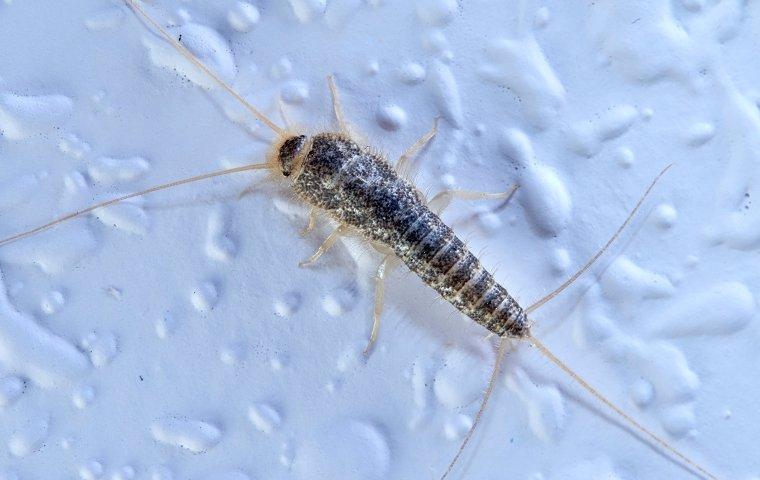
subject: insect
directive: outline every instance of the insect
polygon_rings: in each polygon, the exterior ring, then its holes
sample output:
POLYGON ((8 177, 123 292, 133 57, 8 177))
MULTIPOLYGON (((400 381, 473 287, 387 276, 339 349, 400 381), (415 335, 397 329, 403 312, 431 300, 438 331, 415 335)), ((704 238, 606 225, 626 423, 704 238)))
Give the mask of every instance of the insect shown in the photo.
MULTIPOLYGON (((46 229, 62 221, 135 196, 215 176, 257 169, 275 170, 292 179, 293 188, 313 205, 331 213, 335 218, 360 230, 371 239, 392 248, 395 255, 402 258, 411 268, 456 306, 498 335, 510 332, 514 337, 531 339, 550 359, 564 365, 528 333, 527 317, 512 298, 497 286, 490 274, 481 268, 478 261, 424 203, 413 188, 386 165, 382 159, 371 155, 344 133, 335 132, 311 136, 289 135, 253 109, 254 114, 281 135, 280 143, 275 150, 276 156, 265 164, 250 165, 175 182, 110 201, 65 217, 56 222, 4 240, 0 245, 46 229), (346 179, 325 178, 324 168, 336 168, 342 172, 349 158, 357 159, 351 164, 360 171, 346 179), (395 214, 402 208, 411 215, 400 225, 389 226, 389 219, 380 215, 382 209, 388 209, 395 214), (414 226, 419 228, 416 239, 409 237, 406 245, 402 241, 414 226), (423 257, 422 244, 430 243, 427 253, 431 258, 423 257), (368 190, 383 182, 387 183, 380 191, 368 190), (324 165, 334 159, 339 165, 324 165), (368 199, 362 197, 371 193, 376 196, 368 199), (341 197, 327 187, 339 190, 341 197), (343 200, 338 204, 330 204, 334 200, 343 200), (431 270, 434 263, 439 271, 431 270), (408 203, 392 205, 403 200, 408 203), (349 184, 356 179, 359 185, 349 184)), ((306 263, 314 262, 345 230, 338 229, 306 263)), ((378 278, 383 279, 390 257, 378 269, 378 278)), ((376 307, 375 324, 370 346, 376 335, 380 309, 376 307)), ((421 147, 429 138, 423 138, 416 148, 421 147)), ((167 36, 180 50, 185 52, 171 37, 167 36)), ((342 124, 342 115, 336 107, 336 112, 342 124)), ((495 198, 509 197, 508 192, 495 198)), ((574 376, 584 387, 589 386, 574 376)))

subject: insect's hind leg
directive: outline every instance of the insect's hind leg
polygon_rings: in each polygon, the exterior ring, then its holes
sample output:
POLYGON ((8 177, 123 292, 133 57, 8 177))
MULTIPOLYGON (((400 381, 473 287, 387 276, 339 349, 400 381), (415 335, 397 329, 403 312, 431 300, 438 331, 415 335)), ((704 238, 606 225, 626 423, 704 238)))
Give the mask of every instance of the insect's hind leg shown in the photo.
POLYGON ((385 288, 385 279, 392 269, 396 267, 396 257, 392 254, 387 254, 379 266, 375 275, 375 293, 373 313, 373 322, 370 336, 368 343, 363 352, 365 356, 369 355, 376 340, 378 335, 383 307, 385 288))
POLYGON ((308 218, 307 225, 299 233, 300 236, 303 237, 307 236, 311 231, 313 231, 316 226, 316 215, 317 215, 315 207, 311 207, 308 212, 308 218))
POLYGON ((493 193, 456 189, 452 189, 441 191, 428 201, 428 208, 435 213, 439 214, 448 207, 453 199, 474 200, 503 200, 502 204, 495 209, 497 211, 506 205, 519 187, 519 185, 515 184, 507 190, 503 192, 493 193))
POLYGON ((299 267, 303 268, 311 266, 326 252, 336 243, 336 241, 348 231, 348 227, 345 225, 340 225, 329 235, 315 252, 315 253, 305 260, 299 263, 299 267))

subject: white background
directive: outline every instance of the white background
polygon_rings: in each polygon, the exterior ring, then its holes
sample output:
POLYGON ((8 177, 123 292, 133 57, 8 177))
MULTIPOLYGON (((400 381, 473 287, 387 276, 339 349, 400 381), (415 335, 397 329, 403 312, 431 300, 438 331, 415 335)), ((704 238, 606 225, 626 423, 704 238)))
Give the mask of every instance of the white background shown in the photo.
MULTIPOLYGON (((265 0, 255 3, 160 0, 146 4, 149 11, 196 53, 279 124, 278 96, 291 123, 310 132, 334 128, 325 76, 334 73, 348 118, 365 141, 394 160, 441 116, 440 133, 420 157, 419 187, 431 194, 447 186, 498 192, 517 182, 522 186, 508 208, 492 214, 488 202, 458 203, 444 216, 520 301, 528 305, 562 282, 606 241, 662 167, 674 163, 612 251, 568 291, 535 314, 534 333, 617 404, 721 478, 751 479, 760 477, 757 310, 760 222, 756 205, 760 143, 760 7, 740 0, 544 2, 341 0, 265 0)), ((369 333, 373 294, 371 276, 380 257, 356 240, 341 243, 309 270, 296 267, 331 230, 326 220, 307 239, 298 236, 306 215, 284 186, 262 181, 266 175, 246 173, 163 192, 79 219, 0 249, 0 479, 381 479, 440 478, 473 417, 493 363, 492 339, 403 269, 391 275, 378 346, 367 361, 361 353, 369 333)), ((211 82, 189 66, 119 1, 4 0, 0 9, 0 236, 7 236, 100 200, 184 176, 264 159, 272 136, 211 82)), ((454 477, 484 479, 685 479, 694 477, 637 437, 524 342, 509 353, 492 402, 454 477)))

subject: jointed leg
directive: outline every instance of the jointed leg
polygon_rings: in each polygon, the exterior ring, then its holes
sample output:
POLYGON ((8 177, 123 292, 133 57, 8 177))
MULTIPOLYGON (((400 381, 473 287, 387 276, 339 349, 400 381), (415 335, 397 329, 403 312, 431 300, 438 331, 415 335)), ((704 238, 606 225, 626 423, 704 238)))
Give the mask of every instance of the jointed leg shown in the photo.
POLYGON ((239 201, 246 197, 255 193, 260 187, 262 182, 270 181, 272 179, 271 174, 269 174, 260 180, 253 182, 244 188, 237 196, 237 200, 239 201))
MULTIPOLYGON (((527 338, 544 356, 561 369, 583 388, 622 418, 631 426, 649 440, 663 448, 681 462, 692 471, 705 478, 716 479, 716 477, 698 464, 677 450, 662 438, 656 435, 632 418, 600 393, 575 372, 560 360, 535 337, 531 335, 527 338)), ((600 251, 595 254, 586 264, 567 281, 551 293, 526 309, 526 314, 534 311, 563 291, 587 270, 606 251, 632 219, 658 181, 671 166, 669 165, 659 173, 646 190, 626 219, 600 251)), ((472 436, 481 418, 494 387, 495 380, 498 375, 499 367, 504 354, 505 338, 501 339, 494 369, 480 407, 471 428, 467 433, 455 457, 442 477, 443 480, 449 475, 472 436)))
POLYGON ((348 133, 348 129, 342 109, 338 92, 333 76, 329 75, 327 78, 329 88, 331 93, 333 109, 340 129, 343 133, 348 133))
POLYGON ((308 222, 306 226, 299 234, 302 237, 304 237, 314 229, 316 224, 316 211, 314 207, 311 207, 308 212, 308 222))
POLYGON ((410 161, 437 135, 438 123, 438 118, 436 118, 430 131, 429 131, 420 138, 401 155, 395 167, 396 171, 405 178, 409 178, 411 175, 411 171, 410 161))
POLYGON ((237 200, 239 201, 255 192, 256 186, 254 185, 249 185, 241 191, 239 192, 237 196, 237 200))
POLYGON ((277 101, 279 114, 285 125, 286 129, 290 130, 292 127, 291 123, 286 115, 284 103, 281 97, 278 97, 277 101))
POLYGON ((383 307, 385 288, 385 278, 394 265, 393 264, 394 257, 388 254, 384 259, 378 268, 375 277, 375 294, 373 314, 373 324, 369 340, 367 345, 363 352, 365 356, 369 354, 377 338, 380 325, 380 321, 383 307))
POLYGON ((428 206, 434 213, 439 214, 448 207, 452 200, 455 198, 466 200, 484 200, 488 199, 493 200, 504 200, 504 205, 513 196, 519 185, 514 185, 504 192, 494 193, 490 193, 456 189, 445 190, 438 193, 428 202, 428 206))
POLYGON ((299 267, 307 267, 313 265, 324 253, 330 249, 341 236, 345 234, 348 229, 345 225, 341 225, 334 230, 324 241, 316 251, 316 252, 307 259, 299 263, 299 267))

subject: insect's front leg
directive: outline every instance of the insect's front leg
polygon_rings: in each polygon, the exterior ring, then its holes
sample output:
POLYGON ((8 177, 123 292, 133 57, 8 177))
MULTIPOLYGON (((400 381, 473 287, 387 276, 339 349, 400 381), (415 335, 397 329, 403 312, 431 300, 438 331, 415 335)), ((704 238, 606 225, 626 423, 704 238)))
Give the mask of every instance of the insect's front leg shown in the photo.
POLYGON ((285 106, 281 96, 277 98, 278 112, 287 130, 292 130, 293 128, 292 123, 289 119, 287 115, 285 110, 285 106))
POLYGON ((304 268, 312 265, 327 251, 335 244, 337 240, 347 232, 349 228, 347 225, 340 225, 326 238, 322 244, 309 258, 299 263, 299 267, 304 268))

